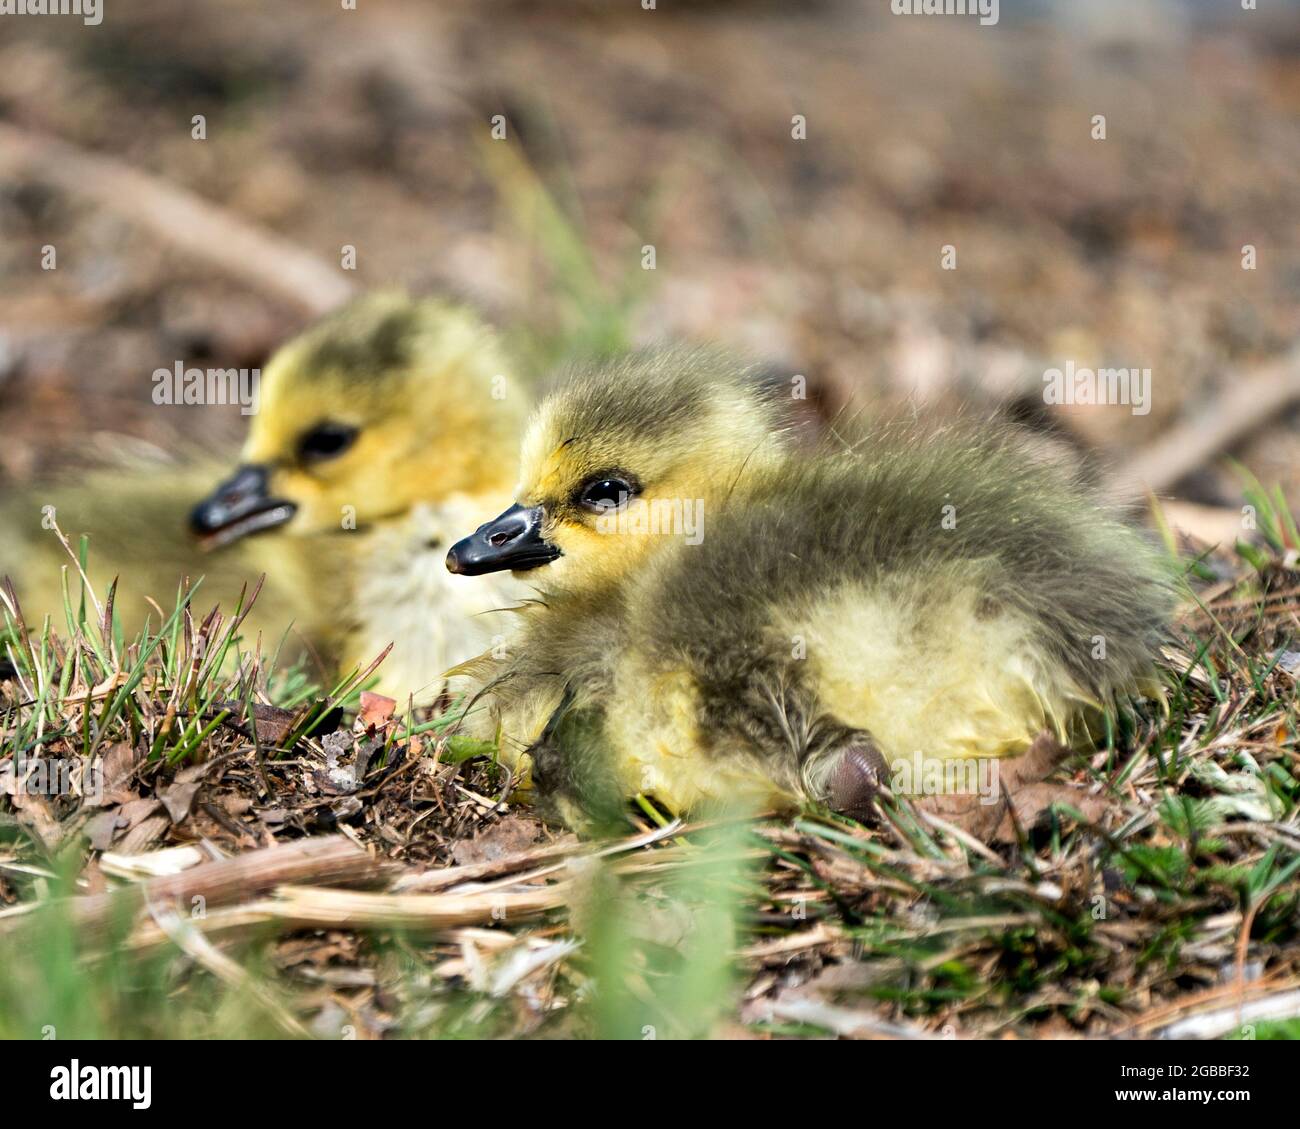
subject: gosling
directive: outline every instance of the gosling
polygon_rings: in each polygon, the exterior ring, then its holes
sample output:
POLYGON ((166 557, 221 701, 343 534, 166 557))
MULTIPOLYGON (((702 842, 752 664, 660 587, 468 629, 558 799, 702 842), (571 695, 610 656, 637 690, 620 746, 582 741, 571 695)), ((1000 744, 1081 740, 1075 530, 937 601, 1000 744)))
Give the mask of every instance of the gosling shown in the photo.
POLYGON ((869 811, 882 784, 901 791, 899 773, 919 756, 944 761, 1017 756, 1046 730, 1067 742, 1085 742, 1102 711, 1147 690, 1173 596, 1159 557, 1134 529, 1093 499, 1066 468, 1036 460, 1000 425, 876 425, 836 449, 800 454, 785 441, 782 406, 770 388, 715 353, 668 350, 577 373, 541 404, 525 434, 515 505, 451 548, 447 567, 467 575, 512 570, 537 588, 509 646, 470 665, 504 747, 560 817, 581 827, 645 793, 676 813, 734 804, 787 807, 810 800, 857 817, 869 811))
POLYGON ((508 500, 527 403, 497 335, 466 308, 443 301, 379 292, 333 313, 277 351, 263 372, 259 413, 254 414, 238 467, 190 514, 191 529, 208 548, 220 548, 260 533, 256 539, 270 571, 310 603, 310 623, 344 671, 366 665, 392 643, 392 652, 378 670, 379 690, 401 698, 427 699, 443 689, 442 671, 481 651, 500 628, 487 613, 516 601, 521 587, 503 576, 497 583, 475 584, 448 576, 442 562, 452 537, 475 514, 508 500))

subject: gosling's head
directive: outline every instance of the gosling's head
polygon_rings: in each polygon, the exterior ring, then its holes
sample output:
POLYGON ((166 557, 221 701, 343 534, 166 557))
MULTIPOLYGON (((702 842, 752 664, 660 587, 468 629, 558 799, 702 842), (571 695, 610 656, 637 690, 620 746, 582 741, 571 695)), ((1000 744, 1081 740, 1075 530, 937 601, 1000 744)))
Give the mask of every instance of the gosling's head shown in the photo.
POLYGON ((548 592, 591 592, 619 582, 643 565, 647 554, 675 539, 693 542, 704 535, 710 506, 735 486, 741 475, 780 456, 783 411, 778 391, 746 369, 711 351, 676 349, 638 354, 593 370, 574 373, 539 406, 524 436, 515 505, 451 548, 447 568, 458 573, 542 570, 534 576, 548 592))
POLYGON ((524 416, 524 401, 512 384, 495 334, 468 309, 438 300, 413 300, 399 293, 382 293, 359 299, 320 321, 277 351, 263 371, 260 399, 236 472, 191 512, 191 528, 211 548, 272 527, 300 535, 363 527, 402 516, 421 501, 438 501, 455 493, 508 492, 514 476, 515 451, 524 416))

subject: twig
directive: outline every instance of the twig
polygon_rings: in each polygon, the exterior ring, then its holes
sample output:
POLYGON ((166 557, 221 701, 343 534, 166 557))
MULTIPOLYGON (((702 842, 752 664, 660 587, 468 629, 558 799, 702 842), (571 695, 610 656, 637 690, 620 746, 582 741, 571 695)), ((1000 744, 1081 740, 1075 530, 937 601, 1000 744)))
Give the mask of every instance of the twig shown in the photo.
POLYGON ((1247 1003, 1236 1003, 1185 1017, 1155 1032, 1156 1038, 1205 1040, 1216 1039, 1249 1023, 1267 1020, 1280 1020, 1300 1018, 1300 989, 1280 993, 1247 1003))
POLYGON ((133 221, 184 252, 201 258, 241 281, 315 317, 347 301, 355 292, 353 285, 325 261, 287 240, 253 225, 223 207, 113 158, 6 123, 0 123, 0 162, 4 164, 6 181, 26 176, 57 187, 71 195, 86 198, 133 221))
POLYGON ((1300 346, 1249 376, 1230 374, 1225 391, 1204 406, 1197 414, 1169 430, 1116 470, 1108 486, 1115 498, 1133 498, 1147 491, 1159 494, 1173 488, 1181 479, 1264 424, 1280 415, 1291 404, 1300 399, 1300 346))
POLYGON ((205 908, 256 897, 289 883, 339 883, 372 881, 387 873, 390 865, 373 858, 343 835, 333 835, 277 845, 220 860, 202 863, 176 874, 164 876, 102 894, 31 903, 22 913, 0 913, 0 935, 20 928, 41 909, 61 909, 67 913, 83 943, 91 944, 101 939, 115 920, 127 920, 146 904, 180 903, 188 907, 195 898, 202 898, 205 908))
POLYGON ((408 893, 436 891, 471 882, 477 882, 530 869, 537 863, 576 854, 600 857, 637 850, 670 837, 682 829, 682 821, 674 821, 670 826, 625 839, 601 848, 590 848, 572 838, 514 853, 497 859, 427 871, 402 877, 393 886, 394 892, 408 893))
POLYGON ((272 916, 297 928, 398 928, 424 932, 436 932, 463 926, 517 921, 571 904, 575 884, 562 882, 549 886, 516 892, 487 891, 472 893, 435 895, 419 894, 380 894, 295 886, 279 888, 270 906, 272 916))
POLYGON ((1298 988, 1295 978, 1285 979, 1279 973, 1251 982, 1244 986, 1234 978, 1232 982, 1199 991, 1151 1009, 1135 1018, 1130 1023, 1109 1032, 1111 1038, 1134 1038, 1145 1037, 1162 1026, 1173 1026, 1177 1021, 1170 1018, 1185 1013, 1193 1013, 1196 1006, 1231 997, 1235 1002, 1222 1006, 1238 1009, 1245 1005, 1249 996, 1250 1002, 1267 997, 1268 993, 1298 988))
POLYGON ((878 1019, 868 1013, 851 1010, 812 999, 776 999, 764 1009, 771 1018, 814 1025, 832 1032, 838 1036, 851 1038, 865 1036, 912 1040, 930 1040, 936 1037, 919 1028, 878 1019))

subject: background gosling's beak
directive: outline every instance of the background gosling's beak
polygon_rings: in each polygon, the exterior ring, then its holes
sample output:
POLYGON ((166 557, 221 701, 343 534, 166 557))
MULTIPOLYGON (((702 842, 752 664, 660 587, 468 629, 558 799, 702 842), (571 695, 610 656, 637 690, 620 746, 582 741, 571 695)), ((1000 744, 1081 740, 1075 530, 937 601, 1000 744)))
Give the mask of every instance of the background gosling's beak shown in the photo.
POLYGON ((543 510, 540 506, 527 509, 516 503, 492 521, 483 525, 473 534, 454 545, 448 554, 446 562, 449 572, 466 575, 475 575, 504 570, 527 570, 549 563, 561 555, 559 548, 542 539, 543 510))
POLYGON ((216 548, 253 533, 283 524, 292 517, 296 509, 293 503, 268 496, 266 468, 254 465, 240 466, 231 477, 217 486, 209 496, 195 506, 190 515, 190 530, 199 538, 204 548, 216 548))

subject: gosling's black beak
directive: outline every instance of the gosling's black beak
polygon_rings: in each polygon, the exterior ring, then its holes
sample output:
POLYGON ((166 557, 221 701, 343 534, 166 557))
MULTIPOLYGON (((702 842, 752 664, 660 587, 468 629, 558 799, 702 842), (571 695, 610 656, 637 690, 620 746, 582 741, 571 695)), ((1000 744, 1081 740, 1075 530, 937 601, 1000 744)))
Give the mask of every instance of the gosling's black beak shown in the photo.
POLYGON ((205 548, 216 548, 250 534, 283 524, 292 517, 296 509, 292 502, 271 498, 268 493, 266 469, 262 466, 246 465, 238 468, 232 477, 218 485, 210 495, 195 506, 190 515, 190 527, 205 548))
POLYGON ((542 539, 543 510, 539 505, 528 509, 516 503, 494 520, 483 525, 473 534, 454 545, 447 555, 446 564, 451 573, 474 575, 506 570, 525 571, 549 563, 561 555, 560 549, 542 539))

